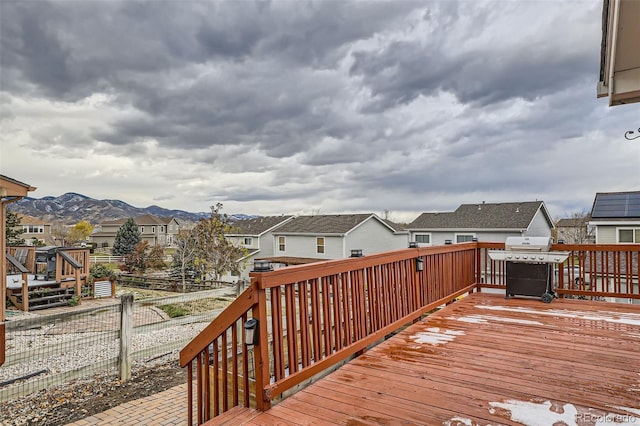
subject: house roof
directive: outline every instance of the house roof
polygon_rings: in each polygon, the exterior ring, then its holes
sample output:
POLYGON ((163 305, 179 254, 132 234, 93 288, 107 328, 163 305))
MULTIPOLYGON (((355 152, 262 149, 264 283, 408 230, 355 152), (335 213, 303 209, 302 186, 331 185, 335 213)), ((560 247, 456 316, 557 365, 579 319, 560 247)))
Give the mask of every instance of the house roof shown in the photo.
POLYGON ((367 213, 365 214, 349 214, 327 215, 301 216, 296 217, 276 229, 274 233, 279 234, 345 234, 370 218, 374 217, 386 226, 390 227, 373 213, 367 213))
POLYGON ((37 188, 4 175, 0 175, 0 197, 9 197, 18 196, 22 197, 27 195, 31 191, 35 191, 37 188))
POLYGON ((289 220, 294 216, 264 216, 248 219, 239 220, 232 223, 234 227, 239 229, 233 233, 228 235, 248 235, 257 236, 266 232, 280 224, 289 220))
POLYGON ((640 27, 637 23, 640 19, 640 2, 636 0, 603 0, 601 51, 600 69, 597 93, 598 97, 609 97, 609 106, 640 102, 640 49, 638 49, 637 42, 640 38, 640 27))
POLYGON ((288 256, 273 256, 275 257, 256 258, 256 260, 267 260, 273 263, 278 263, 288 265, 286 266, 293 265, 300 265, 321 262, 327 261, 329 259, 313 258, 298 257, 288 256))
MULTIPOLYGON (((170 223, 175 218, 169 217, 159 217, 147 214, 140 216, 134 218, 134 222, 138 225, 165 225, 170 223)), ((105 221, 100 224, 102 225, 121 225, 125 223, 128 219, 116 219, 118 220, 105 221)))
POLYGON ((596 193, 591 212, 591 219, 619 219, 623 220, 634 219, 640 219, 640 191, 629 191, 625 192, 616 192, 596 193))
POLYGON ((406 233, 407 233, 406 227, 407 225, 406 223, 400 224, 387 219, 382 219, 381 217, 380 220, 384 222, 387 226, 391 227, 395 232, 406 233))
POLYGON ((563 227, 581 227, 579 228, 585 227, 588 222, 590 219, 588 215, 582 218, 567 218, 559 219, 556 225, 558 228, 563 227))
POLYGON ((48 225, 50 224, 42 220, 31 216, 21 214, 17 214, 19 215, 21 225, 48 225))
POLYGON ((542 209, 548 222, 553 226, 550 217, 543 207, 544 203, 540 201, 528 202, 461 204, 454 212, 434 213, 423 213, 405 228, 412 230, 449 229, 525 229, 530 225, 538 210, 542 209))

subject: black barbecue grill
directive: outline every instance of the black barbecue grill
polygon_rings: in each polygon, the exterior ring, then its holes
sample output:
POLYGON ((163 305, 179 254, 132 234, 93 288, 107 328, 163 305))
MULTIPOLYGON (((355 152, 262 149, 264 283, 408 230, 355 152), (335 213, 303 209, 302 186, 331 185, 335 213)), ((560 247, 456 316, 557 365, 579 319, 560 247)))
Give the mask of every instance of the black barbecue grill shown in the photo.
POLYGON ((505 242, 505 250, 489 250, 488 255, 493 260, 506 261, 506 298, 517 296, 524 296, 539 297, 544 303, 550 303, 556 295, 553 289, 553 264, 565 262, 570 252, 550 252, 551 238, 547 237, 508 237, 505 242))

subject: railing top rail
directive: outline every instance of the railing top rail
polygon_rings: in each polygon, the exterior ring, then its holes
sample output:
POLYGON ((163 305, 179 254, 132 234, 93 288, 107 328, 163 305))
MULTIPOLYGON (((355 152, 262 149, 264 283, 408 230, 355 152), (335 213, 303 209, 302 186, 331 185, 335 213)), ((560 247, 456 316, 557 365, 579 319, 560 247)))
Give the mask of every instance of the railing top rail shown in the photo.
POLYGON ((185 367, 188 363, 192 361, 218 336, 226 330, 237 321, 250 309, 258 302, 258 286, 254 283, 248 288, 217 317, 206 327, 186 346, 180 352, 180 366, 185 367))
POLYGON ((560 244, 556 243, 551 245, 551 250, 570 251, 633 251, 640 252, 640 244, 560 244))
POLYGON ((260 277, 259 282, 261 290, 288 283, 301 281, 348 272, 369 267, 410 259, 422 256, 459 252, 477 248, 477 242, 470 242, 451 245, 433 246, 407 249, 377 253, 356 258, 350 258, 324 261, 310 264, 291 266, 267 272, 250 272, 251 277, 260 277))
MULTIPOLYGON (((555 243, 550 246, 550 250, 557 251, 612 251, 616 252, 627 251, 637 252, 640 251, 640 244, 577 244, 555 243)), ((504 249, 504 242, 499 243, 497 242, 478 242, 478 248, 489 249, 504 249)))
POLYGON ((58 254, 74 268, 79 269, 83 267, 83 265, 64 251, 59 251, 58 254))
POLYGON ((5 256, 8 261, 16 268, 22 273, 29 273, 29 270, 23 265, 13 256, 6 252, 5 256))

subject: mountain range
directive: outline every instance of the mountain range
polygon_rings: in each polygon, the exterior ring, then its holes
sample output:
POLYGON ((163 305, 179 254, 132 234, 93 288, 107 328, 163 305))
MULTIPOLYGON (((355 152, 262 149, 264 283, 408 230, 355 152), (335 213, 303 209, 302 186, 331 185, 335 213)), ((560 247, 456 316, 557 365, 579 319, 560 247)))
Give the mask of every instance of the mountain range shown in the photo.
MULTIPOLYGON (((57 223, 72 225, 82 220, 86 220, 94 225, 107 221, 139 216, 148 214, 160 217, 173 217, 182 223, 197 222, 200 218, 210 217, 210 212, 204 212, 194 213, 181 210, 175 210, 167 209, 154 205, 144 208, 138 208, 119 200, 99 200, 77 193, 69 192, 57 197, 49 196, 39 198, 26 197, 19 201, 8 205, 7 210, 36 218, 48 223, 57 223)), ((240 214, 229 215, 236 220, 252 217, 240 214)))

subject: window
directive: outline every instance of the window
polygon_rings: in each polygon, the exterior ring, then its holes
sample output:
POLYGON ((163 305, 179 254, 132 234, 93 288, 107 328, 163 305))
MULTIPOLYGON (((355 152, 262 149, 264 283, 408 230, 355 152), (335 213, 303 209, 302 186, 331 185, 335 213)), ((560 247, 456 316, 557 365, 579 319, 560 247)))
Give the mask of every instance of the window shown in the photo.
POLYGON ((629 228, 625 229, 618 229, 618 243, 640 243, 640 228, 629 228))
POLYGON ((250 237, 245 237, 244 240, 243 244, 246 246, 248 246, 252 245, 252 238, 250 237))
POLYGON ((144 226, 141 226, 139 227, 140 233, 144 233, 144 226))
POLYGON ((24 233, 33 234, 44 233, 44 226, 40 225, 24 225, 23 228, 24 233))
POLYGON ((456 243, 471 242, 475 236, 474 234, 456 234, 456 243))
POLYGON ((430 244, 430 234, 417 234, 413 237, 415 238, 415 242, 423 244, 430 244))
POLYGON ((280 236, 279 238, 278 236, 278 250, 282 252, 284 252, 286 247, 285 242, 285 238, 284 236, 280 236))
POLYGON ((150 232, 155 233, 156 228, 155 227, 154 225, 152 228, 152 231, 150 232))
POLYGON ((317 237, 316 239, 317 253, 321 254, 325 253, 325 241, 324 237, 317 237))

